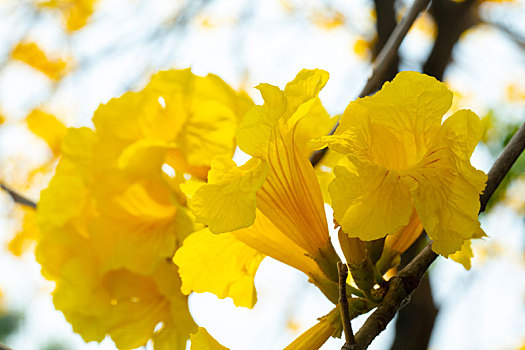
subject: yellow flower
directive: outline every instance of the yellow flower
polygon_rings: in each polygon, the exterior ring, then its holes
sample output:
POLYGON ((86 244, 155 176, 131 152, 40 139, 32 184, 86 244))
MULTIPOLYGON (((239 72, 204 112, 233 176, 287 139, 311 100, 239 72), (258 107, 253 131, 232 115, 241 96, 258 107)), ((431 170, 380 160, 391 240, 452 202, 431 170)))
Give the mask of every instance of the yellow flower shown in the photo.
POLYGON ((39 7, 57 10, 61 13, 63 18, 65 27, 67 31, 72 32, 80 29, 85 26, 93 13, 96 4, 99 0, 36 0, 39 7))
POLYGON ((36 254, 45 277, 56 282, 54 297, 55 307, 63 312, 75 331, 81 334, 86 341, 101 341, 108 333, 119 348, 133 348, 144 345, 152 337, 160 349, 164 343, 172 343, 175 349, 183 349, 190 333, 195 327, 187 308, 187 297, 180 293, 180 284, 175 265, 167 262, 178 244, 192 229, 190 219, 181 206, 172 202, 169 186, 162 181, 162 177, 153 174, 130 180, 111 164, 97 164, 97 144, 96 133, 86 128, 69 130, 63 142, 63 157, 49 186, 42 194, 37 210, 37 217, 40 230, 36 254), (165 326, 155 332, 155 327, 161 322, 165 326), (190 221, 190 226, 186 228, 185 221, 190 221))
MULTIPOLYGON (((208 225, 209 230, 215 233, 226 233, 229 240, 237 239, 260 253, 270 256, 302 271, 333 301, 337 301, 337 279, 336 262, 338 258, 330 242, 321 191, 314 171, 307 157, 308 148, 307 141, 329 130, 330 120, 317 95, 328 79, 328 74, 320 70, 303 70, 283 91, 273 85, 263 84, 257 86, 265 101, 264 105, 252 108, 243 119, 237 131, 237 141, 240 148, 253 157, 240 168, 226 156, 214 159, 207 183, 191 183, 182 187, 190 198, 189 204, 198 222, 208 225), (320 127, 314 128, 315 122, 320 127)), ((175 255, 175 261, 181 268, 183 287, 193 285, 200 269, 193 268, 195 260, 182 257, 185 249, 201 249, 205 246, 190 241, 175 255)), ((227 280, 240 273, 223 272, 216 266, 226 266, 216 259, 214 267, 210 262, 206 274, 220 273, 227 280)), ((217 295, 237 297, 228 291, 218 292, 217 285, 199 284, 200 290, 214 291, 217 295)), ((251 287, 245 290, 247 299, 253 291, 251 287)), ((228 266, 236 265, 232 261, 228 266)))
POLYGON ((314 24, 320 28, 327 30, 331 30, 339 27, 345 24, 346 20, 344 16, 341 12, 334 10, 326 9, 317 10, 311 14, 311 18, 314 24))
POLYGON ((60 155, 61 149, 61 142, 66 133, 67 127, 53 115, 47 113, 37 109, 35 109, 28 114, 26 118, 26 122, 29 129, 31 131, 37 136, 45 141, 55 156, 60 155))
POLYGON ((66 74, 69 68, 69 64, 64 59, 50 59, 47 55, 36 43, 23 43, 21 42, 16 45, 11 54, 12 59, 23 62, 44 74, 53 80, 58 81, 66 74))
POLYGON ((482 127, 479 118, 470 110, 460 110, 441 123, 442 117, 451 106, 452 94, 444 85, 433 78, 414 72, 401 72, 391 83, 387 83, 374 96, 356 100, 349 105, 335 134, 321 139, 317 145, 328 144, 333 150, 346 155, 346 162, 335 168, 335 178, 330 187, 335 218, 349 236, 367 240, 373 240, 395 233, 408 223, 414 208, 426 231, 434 241, 433 248, 439 254, 447 256, 459 250, 465 241, 476 235, 479 230, 478 214, 479 208, 479 195, 485 187, 486 175, 471 166, 469 159, 482 134, 482 127))
POLYGON ((205 77, 193 75, 189 69, 160 72, 154 75, 144 90, 139 93, 129 92, 117 99, 112 100, 98 109, 93 119, 95 126, 104 140, 107 158, 115 160, 115 154, 119 155, 124 148, 135 145, 135 150, 125 152, 133 152, 154 147, 166 149, 166 163, 174 169, 178 178, 182 179, 185 173, 205 180, 213 157, 217 155, 233 155, 235 148, 235 130, 242 116, 254 104, 247 96, 236 92, 217 76, 210 74, 205 77))
POLYGON ((16 256, 21 256, 27 247, 37 239, 38 235, 38 229, 36 221, 35 212, 33 208, 26 207, 22 207, 17 210, 20 214, 20 220, 22 223, 22 227, 18 230, 13 238, 9 241, 8 248, 11 253, 16 256))
POLYGON ((181 283, 177 270, 171 259, 186 237, 195 230, 193 218, 178 187, 187 177, 206 178, 212 154, 232 154, 234 150, 234 133, 220 128, 235 127, 242 109, 238 104, 252 104, 245 96, 240 96, 217 77, 195 77, 189 70, 160 72, 143 91, 128 93, 98 108, 93 118, 96 130, 85 128, 69 129, 61 145, 62 156, 48 188, 42 192, 37 211, 37 218, 40 231, 36 253, 43 275, 56 283, 54 302, 57 309, 62 311, 75 330, 87 341, 101 341, 108 334, 119 348, 137 348, 152 340, 156 350, 185 349, 188 338, 197 328, 188 311, 187 296, 181 293, 181 283), (177 172, 172 178, 162 171, 167 163, 177 172), (201 137, 201 148, 189 147, 201 137), (178 157, 170 157, 175 151, 178 157))

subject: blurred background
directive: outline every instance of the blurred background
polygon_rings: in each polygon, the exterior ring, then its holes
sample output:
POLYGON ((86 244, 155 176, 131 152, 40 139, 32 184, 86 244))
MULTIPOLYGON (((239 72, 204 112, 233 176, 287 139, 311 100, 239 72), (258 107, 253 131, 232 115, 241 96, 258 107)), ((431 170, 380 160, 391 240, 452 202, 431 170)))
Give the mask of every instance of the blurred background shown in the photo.
MULTIPOLYGON (((330 80, 319 96, 332 116, 342 113, 350 101, 356 98, 371 72, 373 60, 412 1, 394 0, 6 0, 0 2, 0 182, 37 202, 40 190, 46 187, 60 154, 60 141, 66 126, 92 126, 91 117, 98 105, 129 90, 140 90, 154 72, 165 69, 191 67, 195 74, 215 73, 237 89, 244 89, 259 104, 262 100, 253 87, 262 81, 283 87, 301 68, 322 68, 330 73, 330 80), (40 128, 42 122, 54 124, 51 132, 40 128)), ((525 347, 525 159, 522 155, 480 220, 488 238, 473 243, 474 256, 470 272, 455 262, 440 257, 409 303, 370 348, 374 349, 519 349, 525 347)), ((453 109, 468 108, 473 110, 482 118, 486 132, 471 161, 485 172, 525 118, 525 1, 465 1, 435 0, 414 24, 388 71, 388 81, 400 70, 419 70, 446 82, 455 95, 453 109)), ((54 307, 51 298, 53 284, 42 279, 33 252, 34 239, 38 234, 32 209, 15 204, 7 193, 0 191, 0 341, 18 350, 115 349, 111 340, 86 345, 54 307)), ((236 308, 230 300, 220 300, 210 294, 192 294, 189 307, 197 323, 230 349, 281 349, 332 309, 330 304, 302 273, 266 257, 256 275, 258 302, 254 309, 236 308)), ((340 349, 342 341, 332 339, 322 349, 340 349)), ((362 316, 353 322, 356 330, 367 316, 362 316)))

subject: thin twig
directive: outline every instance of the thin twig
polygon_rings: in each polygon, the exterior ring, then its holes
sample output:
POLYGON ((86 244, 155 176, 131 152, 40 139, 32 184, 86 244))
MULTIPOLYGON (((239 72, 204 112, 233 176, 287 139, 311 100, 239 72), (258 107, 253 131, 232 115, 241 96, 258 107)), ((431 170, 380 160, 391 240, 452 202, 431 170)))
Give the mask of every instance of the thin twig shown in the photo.
MULTIPOLYGON (((7 192, 16 203, 33 208, 34 209, 36 208, 37 204, 33 201, 20 194, 14 190, 2 183, 0 183, 0 188, 7 192)), ((0 350, 2 350, 1 347, 0 350)))
POLYGON ((384 47, 380 52, 373 65, 373 71, 365 86, 359 95, 360 98, 370 94, 379 88, 379 84, 383 81, 383 77, 391 61, 395 56, 404 38, 421 11, 425 10, 431 0, 415 0, 411 7, 401 21, 395 28, 384 47))
MULTIPOLYGON (((390 279, 389 284, 389 289, 383 301, 367 320, 355 336, 357 345, 357 349, 366 349, 370 344, 386 327, 410 295, 416 288, 428 268, 437 257, 437 254, 432 251, 430 242, 410 263, 395 276, 390 279)), ((484 210, 488 201, 516 160, 525 148, 525 122, 512 138, 495 162, 488 174, 487 186, 485 191, 480 198, 480 213, 484 210)))
MULTIPOLYGON (((373 64, 373 70, 371 75, 358 97, 361 98, 366 96, 377 90, 384 79, 384 77, 391 62, 394 58, 398 50, 401 43, 420 12, 425 10, 431 0, 415 0, 411 7, 401 21, 395 28, 385 45, 378 55, 373 64)), ((327 147, 313 152, 310 158, 310 162, 314 166, 321 160, 327 151, 327 147)), ((332 135, 338 126, 338 122, 330 132, 329 134, 332 135)))
POLYGON ((345 343, 342 348, 342 350, 356 350, 356 343, 351 324, 351 319, 349 309, 348 301, 346 293, 346 284, 348 273, 348 266, 340 261, 337 264, 339 276, 339 301, 341 317, 343 326, 343 330, 345 335, 345 343))

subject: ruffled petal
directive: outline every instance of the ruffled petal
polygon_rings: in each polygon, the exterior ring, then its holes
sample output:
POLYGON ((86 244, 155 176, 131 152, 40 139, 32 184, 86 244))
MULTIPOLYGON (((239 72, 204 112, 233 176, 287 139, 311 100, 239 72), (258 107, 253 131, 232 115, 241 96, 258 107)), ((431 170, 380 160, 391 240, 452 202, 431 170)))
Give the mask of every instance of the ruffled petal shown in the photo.
POLYGON ((461 249, 453 254, 450 255, 449 258, 462 265, 466 270, 470 270, 471 266, 471 259, 474 257, 473 252, 471 246, 471 240, 466 240, 461 247, 461 249))
POLYGON ((207 229, 203 229, 192 234, 186 238, 183 245, 175 254, 174 261, 179 267, 179 271, 182 281, 182 292, 187 295, 193 291, 200 293, 210 292, 222 299, 228 297, 232 298, 235 305, 252 308, 257 300, 254 282, 254 277, 260 263, 265 256, 237 239, 230 233, 218 235, 212 233, 207 229))
POLYGON ((196 190, 189 203, 190 207, 195 215, 198 222, 208 225, 211 231, 217 233, 228 232, 252 225, 255 219, 256 199, 256 193, 265 181, 268 170, 268 164, 255 158, 250 160, 239 168, 233 161, 225 157, 220 157, 214 160, 209 176, 209 183, 201 186, 196 190))
POLYGON ((478 219, 478 214, 480 206, 479 196, 485 186, 486 176, 483 172, 476 170, 468 163, 463 163, 462 171, 456 167, 457 160, 449 149, 441 149, 431 152, 422 162, 422 166, 407 173, 413 182, 411 192, 415 207, 426 231, 434 241, 433 246, 434 251, 446 257, 451 254, 461 249, 464 241, 471 238, 479 232, 480 225, 478 219))
POLYGON ((366 158, 389 169, 402 169, 417 163, 425 153, 434 136, 438 132, 442 117, 450 107, 452 99, 452 94, 444 85, 431 77, 414 72, 400 72, 391 83, 387 82, 380 91, 373 96, 364 98, 351 102, 341 118, 340 124, 334 136, 341 135, 346 141, 337 141, 336 146, 341 145, 339 151, 355 153, 357 157, 366 158))
POLYGON ((450 148, 459 159, 469 162, 471 156, 475 148, 481 139, 483 132, 483 127, 480 118, 473 112, 469 110, 459 110, 444 121, 441 130, 441 140, 446 139, 450 148))
POLYGON ((293 115, 302 104, 312 99, 316 99, 319 93, 329 79, 329 75, 326 71, 319 69, 310 70, 306 69, 302 69, 294 79, 287 84, 284 90, 284 94, 286 97, 287 102, 286 109, 286 115, 289 116, 293 115))
POLYGON ((354 237, 369 241, 383 237, 388 234, 392 234, 408 223, 412 208, 409 189, 398 173, 370 163, 363 163, 355 166, 356 170, 343 166, 335 166, 335 178, 329 187, 331 195, 335 218, 349 237, 354 237))

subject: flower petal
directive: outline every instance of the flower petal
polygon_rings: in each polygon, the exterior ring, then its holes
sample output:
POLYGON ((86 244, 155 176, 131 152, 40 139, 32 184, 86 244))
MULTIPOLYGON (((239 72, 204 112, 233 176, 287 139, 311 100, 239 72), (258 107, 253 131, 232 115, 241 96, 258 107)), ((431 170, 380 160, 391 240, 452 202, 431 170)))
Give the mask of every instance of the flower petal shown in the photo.
POLYGON ((480 225, 478 219, 478 212, 480 207, 479 196, 485 185, 486 175, 482 172, 475 169, 468 163, 463 163, 463 171, 458 171, 455 164, 459 161, 452 155, 450 150, 443 149, 432 153, 424 159, 423 166, 410 172, 410 176, 415 181, 411 192, 415 207, 426 231, 434 241, 433 246, 434 251, 446 257, 451 254, 461 249, 464 241, 478 234, 480 225))
POLYGON ((414 72, 400 72, 391 83, 387 82, 380 91, 371 97, 367 97, 351 102, 341 118, 340 125, 336 131, 335 135, 341 135, 348 140, 344 143, 339 140, 337 144, 345 147, 339 151, 356 153, 357 157, 366 158, 389 169, 402 169, 417 163, 425 153, 429 144, 439 129, 443 115, 450 107, 452 99, 452 94, 444 84, 440 83, 434 78, 414 72))
POLYGON ((252 308, 257 300, 254 282, 254 277, 260 263, 265 255, 241 242, 233 235, 229 233, 218 235, 211 233, 207 228, 194 233, 187 237, 182 246, 175 254, 174 261, 179 267, 179 271, 182 281, 182 292, 187 295, 193 291, 200 293, 210 292, 222 299, 228 297, 232 298, 235 305, 252 308))
POLYGON ((393 233, 408 223, 412 208, 409 189, 397 172, 387 170, 382 167, 363 162, 362 164, 355 165, 356 171, 345 166, 335 166, 335 178, 329 187, 331 195, 335 218, 349 237, 355 237, 367 241, 377 239, 393 233))
POLYGON ((462 265, 466 270, 470 270, 471 266, 471 259, 473 256, 473 252, 471 246, 471 240, 466 240, 461 247, 461 249, 453 254, 450 255, 449 258, 462 265))
POLYGON ((197 333, 191 335, 191 345, 190 350, 229 350, 225 347, 218 342, 207 332, 205 328, 199 327, 197 333))
POLYGON ((241 167, 237 167, 233 161, 225 157, 218 157, 213 162, 209 177, 209 183, 201 186, 195 192, 189 203, 191 209, 196 216, 196 220, 209 226, 210 230, 215 233, 227 232, 252 225, 255 219, 256 193, 265 181, 268 170, 267 164, 255 158, 251 159, 241 167))

